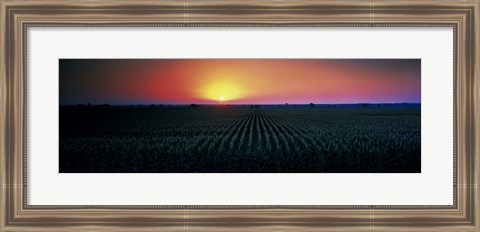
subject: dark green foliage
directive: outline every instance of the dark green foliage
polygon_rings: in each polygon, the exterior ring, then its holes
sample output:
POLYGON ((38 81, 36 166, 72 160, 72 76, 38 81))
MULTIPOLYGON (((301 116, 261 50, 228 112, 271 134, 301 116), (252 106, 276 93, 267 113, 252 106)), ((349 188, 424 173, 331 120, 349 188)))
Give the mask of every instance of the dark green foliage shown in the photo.
POLYGON ((60 172, 79 173, 83 172, 114 173, 118 172, 185 173, 290 173, 387 172, 391 173, 404 172, 416 173, 420 171, 421 162, 420 109, 394 109, 376 108, 338 109, 332 108, 234 107, 60 107, 60 172))

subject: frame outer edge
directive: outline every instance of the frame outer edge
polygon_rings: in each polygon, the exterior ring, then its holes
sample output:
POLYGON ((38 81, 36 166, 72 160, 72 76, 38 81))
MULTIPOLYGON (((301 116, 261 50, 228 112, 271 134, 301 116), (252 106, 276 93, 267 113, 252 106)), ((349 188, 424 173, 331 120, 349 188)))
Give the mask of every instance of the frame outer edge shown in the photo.
MULTIPOLYGON (((13 158, 9 151, 13 151, 17 152, 22 151, 22 141, 16 141, 17 138, 21 138, 21 132, 12 132, 12 130, 19 129, 17 120, 23 113, 23 108, 17 105, 19 101, 11 98, 18 98, 22 99, 23 90, 21 85, 24 84, 22 80, 8 80, 8 72, 13 73, 16 78, 23 73, 17 64, 11 71, 8 62, 23 64, 21 58, 24 54, 10 54, 12 49, 18 52, 22 52, 21 43, 18 44, 19 37, 10 41, 16 35, 11 35, 5 32, 9 30, 18 30, 22 31, 22 27, 10 28, 6 23, 15 18, 10 16, 5 3, 13 1, 0 0, 0 105, 0 137, 0 161, 0 182, 1 186, 0 197, 0 231, 4 231, 9 219, 11 219, 12 215, 21 210, 21 204, 13 203, 7 201, 23 197, 21 196, 13 196, 7 192, 10 188, 15 188, 16 180, 8 174, 22 176, 21 171, 17 167, 12 168, 9 164, 23 161, 19 157, 13 158), (13 148, 7 133, 15 136, 13 139, 16 142, 13 148), (10 109, 15 112, 7 112, 10 109), (15 87, 9 89, 8 86, 15 87), (1 146, 3 142, 5 146, 1 146), (9 44, 13 46, 8 47, 9 44)), ((478 140, 480 137, 480 130, 479 121, 480 113, 479 106, 480 102, 479 71, 479 61, 480 57, 479 40, 479 16, 480 12, 479 5, 479 0, 475 0, 473 11, 473 21, 470 27, 470 39, 474 48, 471 52, 470 69, 465 71, 470 74, 471 81, 469 83, 474 86, 469 86, 471 96, 465 96, 472 102, 468 105, 472 107, 469 117, 472 124, 470 131, 471 137, 469 138, 471 143, 470 151, 473 156, 470 160, 475 162, 470 166, 473 170, 466 175, 473 174, 473 176, 467 176, 470 180, 467 184, 473 184, 473 186, 468 186, 474 195, 468 203, 475 204, 469 206, 474 218, 471 218, 471 222, 474 226, 476 232, 480 232, 480 220, 478 200, 480 199, 479 185, 480 149, 480 144, 478 140)), ((266 227, 272 229, 276 228, 290 230, 299 229, 299 227, 291 227, 294 225, 288 222, 284 227, 277 224, 266 227)), ((107 229, 136 230, 132 226, 124 227, 113 226, 108 222, 107 229)), ((79 227, 75 222, 76 226, 70 228, 74 230, 85 229, 98 229, 103 230, 101 225, 88 228, 86 227, 79 227)), ((191 229, 205 230, 210 229, 215 230, 226 228, 206 227, 196 227, 192 224, 191 229)), ((395 227, 384 227, 388 230, 402 230, 401 228, 395 227)), ((37 230, 42 228, 31 227, 23 225, 19 228, 27 228, 37 230)), ((232 230, 247 230, 249 227, 240 227, 232 230)), ((362 230, 367 228, 363 227, 355 229, 362 230)), ((62 227, 59 229, 67 229, 70 227, 62 227)), ((415 227, 417 231, 423 227, 415 227)), ((423 229, 432 230, 436 227, 423 229)), ((353 232, 356 227, 350 227, 353 232)), ((7 230, 15 229, 15 227, 11 227, 7 230)), ((462 46, 467 46, 463 41, 462 46)), ((22 180, 18 180, 18 183, 22 183, 22 180)), ((442 230, 441 226, 436 228, 442 230)), ((33 2, 28 1, 27 5, 33 2)), ((474 1, 464 1, 467 2, 471 3, 474 1)), ((42 229, 49 229, 47 226, 42 229)), ((458 1, 449 1, 449 3, 454 2, 458 1)), ((372 226, 371 230, 376 229, 372 226)), ((459 228, 459 230, 468 228, 459 228)), ((20 128, 24 127, 20 124, 20 128)), ((440 226, 440 222, 436 225, 440 226)))
POLYGON ((475 48, 472 53, 474 53, 472 57, 473 61, 473 75, 472 73, 473 81, 473 104, 474 112, 473 110, 474 124, 474 157, 475 155, 474 165, 475 169, 474 174, 475 193, 474 200, 474 213, 476 214, 473 220, 477 231, 480 231, 480 0, 476 0, 473 12, 473 43, 472 43, 475 48))
POLYGON ((5 28, 4 11, 4 7, 3 0, 0 0, 0 231, 3 231, 5 224, 5 214, 4 216, 5 208, 5 193, 6 189, 5 176, 6 171, 5 170, 6 166, 4 156, 5 158, 5 145, 7 144, 6 140, 5 129, 6 124, 5 120, 6 104, 6 83, 5 78, 5 62, 6 60, 4 55, 5 53, 4 49, 5 45, 5 28))
POLYGON ((0 231, 3 231, 8 221, 8 206, 7 194, 9 190, 9 184, 7 180, 8 169, 7 160, 7 151, 9 144, 7 133, 8 122, 7 121, 8 100, 7 98, 8 94, 7 69, 7 51, 8 49, 6 39, 7 41, 7 14, 4 0, 0 0, 0 137, 0 207, 0 231))

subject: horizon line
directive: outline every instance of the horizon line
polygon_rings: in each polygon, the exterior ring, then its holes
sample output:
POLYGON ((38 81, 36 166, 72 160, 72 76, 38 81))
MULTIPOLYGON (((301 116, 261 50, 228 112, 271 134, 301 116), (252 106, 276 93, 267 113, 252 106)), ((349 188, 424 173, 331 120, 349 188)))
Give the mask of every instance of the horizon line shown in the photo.
POLYGON ((299 104, 293 103, 292 104, 288 103, 269 103, 263 104, 253 103, 231 104, 225 104, 219 103, 215 104, 203 103, 184 103, 180 104, 176 103, 138 103, 124 104, 102 103, 95 103, 95 104, 87 102, 85 103, 60 104, 58 105, 62 106, 69 106, 86 105, 90 104, 91 105, 110 105, 121 106, 140 105, 144 105, 148 106, 155 105, 161 105, 184 106, 197 105, 220 106, 224 106, 231 105, 229 106, 238 105, 243 105, 247 106, 252 105, 283 105, 281 106, 290 105, 308 105, 312 104, 317 105, 355 105, 370 104, 374 105, 397 104, 421 104, 421 102, 402 102, 380 103, 363 102, 355 103, 303 103, 299 104))

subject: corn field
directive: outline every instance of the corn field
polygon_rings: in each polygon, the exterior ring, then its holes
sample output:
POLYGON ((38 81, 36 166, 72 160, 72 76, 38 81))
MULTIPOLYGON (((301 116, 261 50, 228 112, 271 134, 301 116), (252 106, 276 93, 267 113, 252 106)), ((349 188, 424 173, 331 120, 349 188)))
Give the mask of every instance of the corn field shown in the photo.
POLYGON ((348 109, 265 107, 254 108, 235 106, 215 107, 60 107, 60 144, 59 148, 60 172, 67 173, 275 173, 377 173, 420 172, 421 148, 420 109, 401 109, 363 108, 348 109))

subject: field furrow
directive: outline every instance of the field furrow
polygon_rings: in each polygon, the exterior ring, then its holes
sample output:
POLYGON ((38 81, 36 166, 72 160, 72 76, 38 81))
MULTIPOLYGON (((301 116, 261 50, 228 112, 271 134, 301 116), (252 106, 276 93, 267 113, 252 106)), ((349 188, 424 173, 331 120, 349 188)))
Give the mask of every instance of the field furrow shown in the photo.
POLYGON ((255 151, 259 156, 263 156, 263 154, 265 151, 265 149, 261 149, 264 147, 264 140, 262 137, 262 131, 260 128, 262 114, 261 113, 257 113, 256 116, 257 118, 255 126, 256 134, 257 134, 256 139, 256 143, 257 145, 255 151))
POLYGON ((250 129, 252 122, 253 124, 253 119, 254 115, 253 114, 249 114, 249 117, 246 123, 243 128, 242 128, 237 132, 241 133, 238 144, 235 149, 235 151, 234 151, 237 156, 242 154, 244 150, 243 150, 244 148, 248 142, 249 129, 250 129))
POLYGON ((261 114, 260 121, 261 135, 262 133, 265 137, 266 154, 274 152, 273 151, 272 140, 272 135, 267 129, 267 127, 265 119, 265 115, 261 114))
POLYGON ((242 118, 237 120, 236 124, 231 128, 226 130, 228 134, 224 134, 220 144, 219 143, 218 150, 218 154, 222 156, 226 156, 230 154, 231 154, 232 150, 229 148, 231 147, 233 148, 237 140, 238 135, 240 130, 244 127, 245 123, 249 121, 251 116, 252 115, 247 115, 242 118))
POLYGON ((290 154, 291 151, 287 137, 284 133, 274 121, 269 117, 265 117, 266 121, 267 121, 267 125, 271 126, 274 132, 273 132, 278 138, 280 144, 283 149, 282 148, 283 154, 281 155, 286 155, 290 154))
POLYGON ((253 113, 253 118, 250 125, 249 124, 249 128, 248 143, 246 149, 245 149, 246 151, 254 156, 256 155, 254 154, 252 154, 254 145, 256 145, 255 138, 254 139, 255 134, 256 120, 257 120, 256 113, 253 113))

